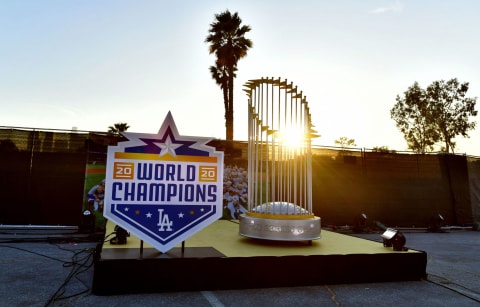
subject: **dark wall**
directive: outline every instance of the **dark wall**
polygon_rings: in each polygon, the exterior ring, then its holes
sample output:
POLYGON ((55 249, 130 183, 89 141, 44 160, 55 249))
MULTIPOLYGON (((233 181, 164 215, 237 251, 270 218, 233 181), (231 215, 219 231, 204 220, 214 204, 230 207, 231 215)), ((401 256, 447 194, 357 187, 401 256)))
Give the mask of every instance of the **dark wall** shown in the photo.
POLYGON ((313 187, 314 213, 322 218, 322 222, 324 226, 331 224, 336 225, 346 224, 351 225, 356 216, 365 213, 371 221, 376 220, 393 227, 423 227, 428 226, 429 219, 436 214, 441 214, 445 219, 446 223, 452 225, 467 224, 472 222, 468 177, 465 156, 444 155, 413 155, 365 153, 361 156, 315 156, 313 160, 313 187))
POLYGON ((83 189, 86 159, 84 153, 34 153, 33 156, 25 152, 21 152, 13 154, 2 154, 2 162, 5 157, 7 162, 3 162, 0 168, 0 182, 1 208, 0 223, 7 224, 65 225, 78 225, 82 206, 83 189))
POLYGON ((478 228, 480 225, 480 158, 468 158, 467 161, 468 172, 470 192, 470 197, 471 209, 473 217, 474 222, 476 222, 478 228))

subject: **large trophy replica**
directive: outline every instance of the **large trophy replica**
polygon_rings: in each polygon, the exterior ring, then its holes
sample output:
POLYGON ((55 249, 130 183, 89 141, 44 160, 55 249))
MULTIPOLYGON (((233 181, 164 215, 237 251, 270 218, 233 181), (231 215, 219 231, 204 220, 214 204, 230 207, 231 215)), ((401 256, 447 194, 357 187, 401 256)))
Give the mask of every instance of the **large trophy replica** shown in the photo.
POLYGON ((277 79, 262 78, 248 81, 245 85, 249 100, 248 113, 249 122, 248 129, 248 208, 246 213, 240 215, 240 234, 247 237, 260 239, 290 241, 309 241, 320 238, 321 228, 320 218, 315 216, 312 212, 312 178, 311 139, 318 136, 313 129, 308 104, 305 96, 291 83, 277 79))

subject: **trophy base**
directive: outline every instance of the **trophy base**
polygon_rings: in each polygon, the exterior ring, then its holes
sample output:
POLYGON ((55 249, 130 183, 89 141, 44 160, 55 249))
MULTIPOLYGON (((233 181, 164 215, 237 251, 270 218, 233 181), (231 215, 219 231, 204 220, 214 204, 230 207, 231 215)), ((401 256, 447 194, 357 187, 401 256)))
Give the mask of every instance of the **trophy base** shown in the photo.
POLYGON ((315 216, 311 218, 299 219, 286 219, 264 218, 254 217, 247 214, 241 214, 239 218, 239 231, 240 235, 247 237, 258 239, 285 241, 307 241, 319 239, 321 236, 321 219, 315 216))

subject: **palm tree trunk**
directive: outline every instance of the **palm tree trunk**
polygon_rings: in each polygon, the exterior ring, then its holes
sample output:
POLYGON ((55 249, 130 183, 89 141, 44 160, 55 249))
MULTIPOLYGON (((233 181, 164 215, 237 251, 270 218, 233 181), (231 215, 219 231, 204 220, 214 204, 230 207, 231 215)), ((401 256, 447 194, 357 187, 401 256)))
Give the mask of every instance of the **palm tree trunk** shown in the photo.
POLYGON ((229 106, 228 108, 229 103, 228 101, 229 97, 228 92, 228 83, 223 85, 223 89, 224 107, 225 113, 224 117, 225 123, 226 139, 228 139, 228 112, 229 106))
POLYGON ((229 68, 229 72, 228 79, 229 77, 228 88, 228 104, 226 112, 226 140, 229 141, 233 141, 233 117, 234 119, 233 112, 233 83, 234 77, 233 66, 229 68))

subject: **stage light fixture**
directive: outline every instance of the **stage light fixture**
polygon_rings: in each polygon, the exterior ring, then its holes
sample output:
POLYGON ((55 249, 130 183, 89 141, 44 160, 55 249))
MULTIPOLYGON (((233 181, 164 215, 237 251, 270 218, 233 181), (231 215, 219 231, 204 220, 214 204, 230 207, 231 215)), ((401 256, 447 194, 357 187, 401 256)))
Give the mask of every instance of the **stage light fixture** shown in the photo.
POLYGON ((87 209, 82 212, 82 214, 79 229, 80 233, 89 233, 94 232, 95 228, 95 215, 89 210, 87 209))
POLYGON ((427 231, 432 232, 443 232, 442 227, 444 223, 444 219, 442 215, 440 214, 438 214, 430 218, 429 225, 427 229, 427 231))
POLYGON ((117 225, 114 229, 115 237, 110 240, 110 243, 114 245, 123 245, 127 243, 127 237, 131 236, 130 235, 126 230, 122 228, 117 225))
POLYGON ((394 252, 395 251, 405 251, 407 250, 404 246, 406 242, 406 238, 405 237, 400 231, 390 228, 386 228, 386 229, 382 235, 381 235, 383 239, 383 243, 385 247, 393 247, 394 252))
POLYGON ((359 216, 355 217, 354 222, 353 228, 353 232, 358 233, 368 232, 367 225, 367 221, 368 219, 366 214, 365 213, 361 213, 359 216))

